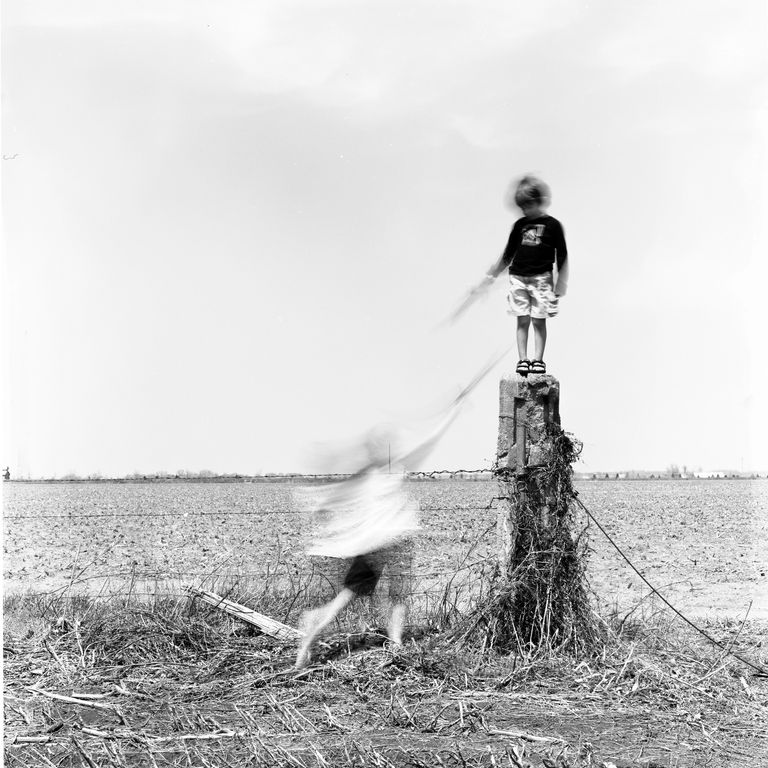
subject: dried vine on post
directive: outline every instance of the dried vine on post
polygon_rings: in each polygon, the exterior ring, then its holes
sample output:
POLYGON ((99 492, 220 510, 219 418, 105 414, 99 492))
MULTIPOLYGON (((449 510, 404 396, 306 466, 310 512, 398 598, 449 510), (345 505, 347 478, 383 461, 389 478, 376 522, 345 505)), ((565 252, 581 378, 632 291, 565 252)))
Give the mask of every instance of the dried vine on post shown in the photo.
POLYGON ((494 472, 500 487, 499 531, 500 535, 499 562, 490 590, 490 599, 476 609, 463 633, 464 638, 479 641, 483 647, 505 650, 551 647, 565 647, 577 651, 594 647, 600 633, 588 600, 585 576, 586 544, 580 535, 574 535, 574 521, 570 506, 574 493, 572 482, 572 466, 581 448, 561 429, 559 413, 559 384, 553 377, 545 375, 502 379, 500 387, 500 416, 497 460, 494 472))

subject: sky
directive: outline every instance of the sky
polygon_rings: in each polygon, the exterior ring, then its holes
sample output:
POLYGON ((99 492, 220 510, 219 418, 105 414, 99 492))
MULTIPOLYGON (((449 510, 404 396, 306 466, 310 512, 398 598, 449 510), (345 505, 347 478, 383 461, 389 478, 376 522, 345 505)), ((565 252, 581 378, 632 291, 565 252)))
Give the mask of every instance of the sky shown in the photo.
MULTIPOLYGON (((312 472, 321 451, 385 419, 420 429, 495 355, 513 345, 515 321, 505 311, 505 278, 453 325, 441 322, 500 255, 518 212, 504 206, 509 183, 532 171, 552 187, 551 213, 563 223, 569 248, 570 284, 559 316, 550 321, 545 362, 560 382, 562 426, 584 444, 577 471, 690 468, 768 471, 765 329, 766 244, 766 4, 760 0, 568 1, 374 1, 6 0, 2 8, 2 438, 0 461, 14 476, 51 477, 210 470, 223 473, 312 472)), ((514 370, 514 351, 480 384, 423 469, 488 469, 496 456, 499 378, 514 370)))

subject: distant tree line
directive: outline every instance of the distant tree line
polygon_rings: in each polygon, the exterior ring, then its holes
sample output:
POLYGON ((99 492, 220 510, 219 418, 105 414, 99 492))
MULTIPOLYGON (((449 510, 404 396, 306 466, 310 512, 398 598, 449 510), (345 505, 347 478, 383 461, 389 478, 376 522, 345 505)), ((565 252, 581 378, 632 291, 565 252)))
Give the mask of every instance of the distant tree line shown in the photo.
MULTIPOLYGON (((124 476, 104 476, 100 471, 82 475, 70 472, 59 477, 42 478, 16 477, 15 481, 66 482, 110 482, 151 481, 166 482, 175 480, 195 482, 230 481, 261 481, 265 482, 313 480, 330 481, 349 476, 345 473, 327 474, 307 474, 292 472, 274 472, 250 474, 232 473, 217 473, 208 469, 195 471, 181 469, 173 473, 165 471, 147 472, 136 471, 124 476)), ((643 480, 666 479, 758 479, 764 476, 758 473, 733 471, 705 473, 698 469, 689 471, 685 465, 681 468, 673 464, 663 471, 630 470, 621 472, 574 472, 574 478, 580 480, 643 480)), ((407 473, 410 480, 486 480, 493 477, 493 471, 489 469, 471 471, 463 470, 431 472, 424 471, 407 473)), ((3 480, 11 480, 11 474, 7 466, 3 471, 3 480)))

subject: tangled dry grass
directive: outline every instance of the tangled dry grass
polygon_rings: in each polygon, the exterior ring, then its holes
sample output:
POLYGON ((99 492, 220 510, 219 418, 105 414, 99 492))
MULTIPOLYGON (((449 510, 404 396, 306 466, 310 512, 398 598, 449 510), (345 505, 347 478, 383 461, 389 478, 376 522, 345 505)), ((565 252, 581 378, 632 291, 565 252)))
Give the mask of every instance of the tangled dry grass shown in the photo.
POLYGON ((499 482, 502 511, 512 518, 508 560, 498 564, 488 589, 488 599, 479 604, 461 631, 461 640, 479 643, 484 648, 508 651, 525 647, 556 647, 578 653, 593 651, 603 642, 604 634, 588 598, 586 576, 588 551, 583 531, 574 536, 574 516, 570 505, 574 496, 572 466, 582 447, 555 424, 545 424, 550 448, 548 464, 543 468, 516 474, 503 466, 494 472, 499 482))
MULTIPOLYGON (((164 767, 169 766, 460 766, 565 767, 600 766, 762 766, 768 759, 768 680, 750 676, 746 668, 647 606, 628 616, 603 616, 604 642, 592 651, 523 645, 505 653, 456 641, 453 631, 466 618, 448 586, 440 610, 421 618, 400 650, 386 646, 376 602, 358 604, 343 615, 335 632, 325 637, 311 668, 293 671, 294 645, 273 640, 194 599, 110 600, 70 595, 13 597, 5 600, 5 759, 8 766, 164 767)), ((708 629, 760 663, 768 661, 758 626, 725 624, 708 629)), ((229 597, 280 618, 291 614, 288 598, 258 605, 252 592, 229 597)))

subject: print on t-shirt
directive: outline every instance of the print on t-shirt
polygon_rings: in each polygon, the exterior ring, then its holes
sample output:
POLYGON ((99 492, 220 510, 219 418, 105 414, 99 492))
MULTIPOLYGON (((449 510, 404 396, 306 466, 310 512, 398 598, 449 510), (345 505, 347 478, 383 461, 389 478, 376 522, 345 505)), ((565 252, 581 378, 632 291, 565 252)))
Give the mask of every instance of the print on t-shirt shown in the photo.
POLYGON ((523 231, 522 236, 522 245, 531 246, 537 246, 541 244, 541 237, 543 234, 545 228, 545 224, 537 224, 526 227, 523 231))

